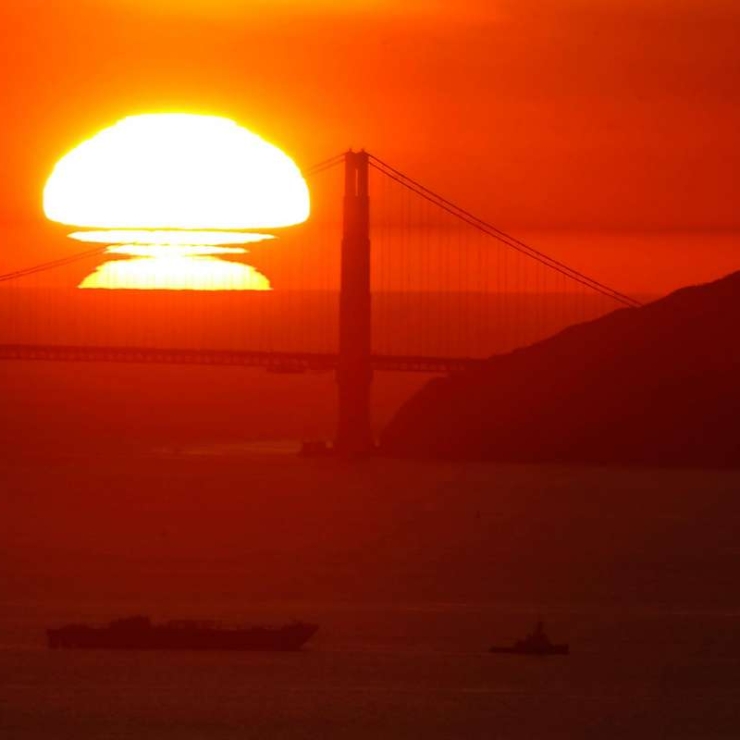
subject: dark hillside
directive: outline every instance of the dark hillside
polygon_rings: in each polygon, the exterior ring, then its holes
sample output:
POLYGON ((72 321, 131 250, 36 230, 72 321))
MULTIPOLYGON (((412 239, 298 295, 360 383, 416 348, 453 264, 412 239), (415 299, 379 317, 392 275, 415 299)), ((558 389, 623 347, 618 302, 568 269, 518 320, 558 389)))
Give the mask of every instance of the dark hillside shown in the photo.
POLYGON ((734 273, 718 281, 681 290, 641 308, 620 310, 594 321, 574 326, 544 341, 505 355, 492 357, 485 367, 449 378, 433 380, 401 408, 381 436, 384 452, 403 456, 514 461, 566 461, 636 463, 670 465, 735 466, 740 462, 740 346, 736 338, 740 319, 740 273, 734 273))

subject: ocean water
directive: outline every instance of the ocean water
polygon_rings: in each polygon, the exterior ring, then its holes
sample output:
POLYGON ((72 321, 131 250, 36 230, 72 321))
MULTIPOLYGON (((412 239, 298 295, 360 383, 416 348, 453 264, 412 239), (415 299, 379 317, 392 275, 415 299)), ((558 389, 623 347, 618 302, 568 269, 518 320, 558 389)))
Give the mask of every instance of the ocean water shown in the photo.
POLYGON ((488 654, 491 642, 508 642, 527 629, 536 613, 534 606, 507 604, 311 605, 260 605, 264 613, 296 613, 321 622, 319 634, 299 653, 80 652, 47 650, 43 644, 42 625, 54 621, 54 613, 27 606, 4 604, 0 657, 0 730, 2 737, 20 740, 109 738, 165 740, 171 738, 626 738, 736 738, 740 729, 740 613, 726 610, 674 610, 651 608, 550 607, 548 628, 553 638, 571 641, 571 656, 540 658, 488 654))
POLYGON ((7 364, 0 469, 0 738, 12 740, 409 739, 532 739, 733 740, 740 736, 740 613, 737 530, 740 472, 722 471, 434 463, 374 460, 356 464, 298 457, 288 446, 239 442, 267 428, 258 411, 271 398, 287 414, 308 413, 307 390, 328 394, 323 378, 282 381, 283 400, 254 374, 194 373, 187 383, 162 368, 7 364), (316 620, 321 631, 296 654, 155 652, 53 651, 45 648, 44 629, 73 621, 100 621, 143 612, 158 619, 198 617, 261 622, 316 620), (488 647, 521 637, 542 616, 552 640, 571 643, 571 655, 544 659, 489 654, 488 647), (172 425, 185 427, 184 440, 174 446, 172 425), (177 398, 165 402, 171 385, 177 398))

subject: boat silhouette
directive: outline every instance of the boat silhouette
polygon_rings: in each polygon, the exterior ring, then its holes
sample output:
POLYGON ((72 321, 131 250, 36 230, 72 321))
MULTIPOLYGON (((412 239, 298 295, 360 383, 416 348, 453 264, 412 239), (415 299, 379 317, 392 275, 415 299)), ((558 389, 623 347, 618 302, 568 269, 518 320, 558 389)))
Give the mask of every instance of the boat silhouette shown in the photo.
POLYGON ((522 639, 517 641, 511 646, 492 646, 488 652, 500 654, 515 654, 545 656, 550 655, 565 655, 569 654, 569 645, 564 643, 560 644, 552 643, 544 630, 544 623, 540 620, 536 624, 532 632, 522 639))
POLYGON ((299 622, 278 626, 259 626, 225 627, 213 622, 178 620, 155 625, 147 616, 134 616, 115 620, 104 626, 73 624, 47 630, 47 639, 49 648, 127 650, 217 650, 240 651, 297 651, 318 631, 318 625, 299 622))

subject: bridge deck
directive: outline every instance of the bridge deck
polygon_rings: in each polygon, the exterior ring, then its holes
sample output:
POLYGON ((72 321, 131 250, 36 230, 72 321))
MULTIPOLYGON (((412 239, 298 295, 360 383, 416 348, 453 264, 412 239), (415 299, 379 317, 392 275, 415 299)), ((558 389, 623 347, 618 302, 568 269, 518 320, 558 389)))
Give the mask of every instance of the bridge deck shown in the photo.
MULTIPOLYGON (((104 346, 6 344, 0 346, 0 360, 17 360, 180 364, 227 366, 262 367, 274 372, 290 373, 332 371, 337 366, 337 356, 333 354, 253 351, 237 350, 202 350, 198 349, 104 346)), ((468 358, 380 355, 373 355, 373 369, 380 371, 443 373, 459 372, 483 364, 485 360, 468 358)))

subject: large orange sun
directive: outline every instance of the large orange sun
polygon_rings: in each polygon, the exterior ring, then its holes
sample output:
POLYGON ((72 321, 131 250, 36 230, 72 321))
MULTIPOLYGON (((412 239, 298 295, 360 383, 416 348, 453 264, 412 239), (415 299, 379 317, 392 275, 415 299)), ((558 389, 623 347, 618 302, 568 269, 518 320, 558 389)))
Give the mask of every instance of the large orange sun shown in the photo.
POLYGON ((112 288, 233 289, 266 289, 270 282, 246 264, 216 260, 213 248, 197 252, 197 247, 243 244, 265 238, 242 230, 279 228, 303 222, 310 213, 309 190, 297 166, 283 151, 227 118, 187 114, 149 114, 125 118, 76 147, 58 162, 44 188, 44 211, 50 220, 78 227, 94 228, 95 232, 76 232, 72 238, 121 245, 115 250, 134 258, 107 263, 83 281, 80 287, 112 288), (146 245, 157 246, 146 254, 146 245))

